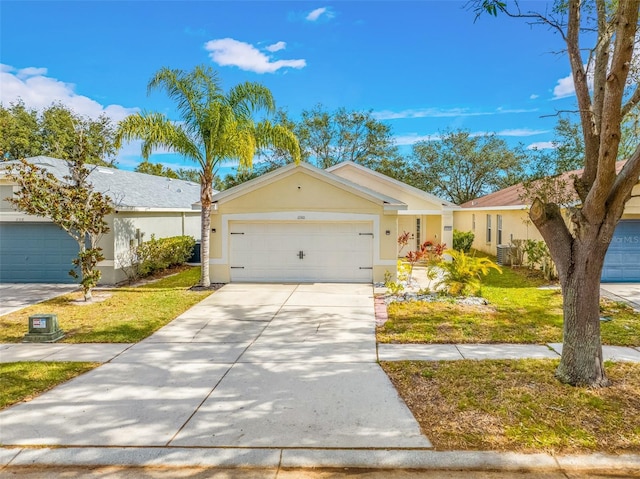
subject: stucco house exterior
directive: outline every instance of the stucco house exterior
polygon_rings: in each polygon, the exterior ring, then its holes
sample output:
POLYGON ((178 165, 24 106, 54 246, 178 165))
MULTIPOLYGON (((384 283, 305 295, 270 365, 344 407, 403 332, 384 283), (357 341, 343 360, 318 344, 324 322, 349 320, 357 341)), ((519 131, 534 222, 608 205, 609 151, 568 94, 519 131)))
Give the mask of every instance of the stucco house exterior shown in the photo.
MULTIPOLYGON (((472 231, 475 235, 473 248, 497 256, 499 246, 507 246, 514 240, 542 240, 542 237, 528 215, 530 205, 523 198, 525 191, 522 184, 518 184, 465 203, 454 214, 454 228, 461 231, 472 231)), ((631 198, 627 204, 623 215, 617 227, 605 259, 602 277, 602 282, 640 282, 640 183, 634 187, 631 198)), ((581 169, 565 173, 562 177, 566 181, 571 181, 571 176, 581 174, 581 169)), ((617 169, 621 168, 625 162, 618 162, 617 169)))
POLYGON ((397 237, 407 219, 407 229, 415 225, 415 218, 419 216, 426 228, 413 234, 426 241, 432 224, 432 238, 442 238, 443 232, 451 234, 453 223, 451 210, 454 206, 353 163, 345 163, 323 170, 302 162, 299 166, 292 164, 215 195, 211 221, 211 277, 214 282, 250 281, 361 282, 384 281, 386 271, 395 276, 398 253, 397 237))
POLYGON ((405 232, 410 232, 410 242, 400 254, 404 254, 413 249, 419 249, 421 244, 428 240, 434 243, 444 243, 451 248, 453 240, 453 216, 455 211, 460 210, 459 206, 414 187, 350 161, 346 161, 327 169, 327 171, 357 184, 398 199, 407 205, 407 209, 398 211, 398 234, 405 232))
MULTIPOLYGON (((96 190, 107 195, 112 199, 115 211, 106 218, 110 230, 99 242, 105 258, 99 265, 102 275, 101 284, 115 284, 127 278, 122 269, 130 259, 128 253, 131 247, 150 239, 153 234, 157 238, 185 235, 200 239, 200 184, 100 166, 94 168, 88 179, 96 190)), ((67 274, 71 267, 71 261, 77 254, 77 243, 62 230, 47 219, 27 215, 16 210, 6 199, 14 194, 18 187, 4 174, 0 173, 0 282, 39 282, 70 283, 75 281, 67 274)), ((68 174, 67 164, 62 160, 41 156, 27 159, 32 163, 45 168, 59 178, 68 174)))

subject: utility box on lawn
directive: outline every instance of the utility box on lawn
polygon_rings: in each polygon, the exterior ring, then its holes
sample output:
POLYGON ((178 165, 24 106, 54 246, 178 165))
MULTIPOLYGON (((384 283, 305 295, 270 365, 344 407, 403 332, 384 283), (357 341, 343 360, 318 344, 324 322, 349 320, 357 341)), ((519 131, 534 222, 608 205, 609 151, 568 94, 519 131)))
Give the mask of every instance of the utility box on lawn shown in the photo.
POLYGON ((37 314, 29 317, 29 324, 28 333, 23 337, 23 342, 55 342, 64 336, 63 331, 59 328, 57 316, 56 314, 37 314))

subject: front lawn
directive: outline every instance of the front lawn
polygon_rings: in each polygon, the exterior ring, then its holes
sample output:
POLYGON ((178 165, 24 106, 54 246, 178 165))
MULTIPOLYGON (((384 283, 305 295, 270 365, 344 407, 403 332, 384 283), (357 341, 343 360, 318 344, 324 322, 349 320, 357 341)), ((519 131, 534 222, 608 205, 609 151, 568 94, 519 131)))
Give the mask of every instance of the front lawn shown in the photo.
POLYGON ((17 362, 0 364, 0 410, 21 401, 27 400, 98 366, 98 363, 76 362, 17 362))
POLYGON ((624 363, 606 363, 607 376, 613 381, 612 387, 599 389, 581 388, 563 385, 553 377, 559 360, 506 360, 419 362, 386 362, 382 364, 402 398, 414 414, 424 433, 432 442, 437 450, 487 450, 528 452, 542 452, 568 454, 585 452, 640 453, 640 364, 624 363))
POLYGON ((200 272, 199 267, 193 267, 151 283, 136 287, 119 287, 95 292, 96 300, 102 296, 107 298, 87 304, 77 301, 82 297, 80 292, 68 294, 0 317, 0 342, 20 342, 27 330, 29 316, 38 313, 50 313, 57 314, 60 326, 66 335, 60 342, 75 343, 135 343, 145 338, 209 295, 212 291, 190 291, 190 287, 198 283, 200 272))
MULTIPOLYGON (((445 301, 432 303, 422 302, 393 303, 388 306, 389 321, 377 331, 378 342, 385 343, 531 343, 540 344, 552 342, 562 342, 562 297, 559 289, 545 288, 545 281, 525 269, 504 267, 502 275, 492 270, 483 282, 482 295, 490 304, 486 306, 464 306, 445 301)), ((625 346, 638 346, 640 335, 640 315, 624 304, 602 299, 601 315, 613 320, 601 323, 602 344, 625 346)))

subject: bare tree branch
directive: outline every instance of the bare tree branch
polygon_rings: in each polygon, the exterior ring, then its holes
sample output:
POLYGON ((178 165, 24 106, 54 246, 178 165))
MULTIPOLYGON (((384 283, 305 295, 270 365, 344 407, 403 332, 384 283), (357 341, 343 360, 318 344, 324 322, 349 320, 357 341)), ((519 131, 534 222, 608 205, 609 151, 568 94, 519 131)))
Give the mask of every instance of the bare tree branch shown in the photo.
POLYGON ((623 105, 622 110, 622 114, 625 118, 633 108, 640 103, 640 86, 636 85, 636 87, 633 93, 627 102, 623 105))

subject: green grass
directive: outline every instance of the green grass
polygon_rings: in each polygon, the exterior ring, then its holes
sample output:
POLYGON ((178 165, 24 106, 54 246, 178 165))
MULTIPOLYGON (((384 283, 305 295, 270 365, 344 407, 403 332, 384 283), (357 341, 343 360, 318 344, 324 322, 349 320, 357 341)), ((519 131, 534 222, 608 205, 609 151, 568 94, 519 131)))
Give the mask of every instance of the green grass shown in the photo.
POLYGON ((92 369, 99 365, 98 363, 76 362, 17 362, 0 364, 0 410, 21 401, 27 400, 57 385, 92 369))
POLYGON ((474 361, 465 360, 445 362, 404 362, 382 363, 383 367, 436 449, 451 450, 463 449, 532 452, 569 453, 600 451, 614 453, 640 453, 640 364, 622 363, 607 363, 607 374, 613 382, 612 387, 600 389, 579 388, 561 384, 553 377, 558 360, 496 360, 474 361))
POLYGON ((27 331, 28 317, 36 313, 50 313, 57 314, 60 326, 67 336, 60 342, 75 343, 132 343, 140 341, 209 295, 212 291, 189 291, 190 287, 198 283, 200 273, 199 268, 190 268, 179 273, 142 286, 134 287, 123 287, 95 292, 96 299, 101 295, 110 295, 107 299, 89 304, 77 304, 82 294, 78 293, 68 294, 10 314, 0 317, 0 342, 20 342, 27 331))
MULTIPOLYGON (((562 296, 559 289, 539 289, 547 283, 537 275, 523 268, 503 268, 502 274, 492 270, 483 282, 482 296, 490 302, 489 306, 464 306, 445 301, 433 303, 422 302, 404 303, 393 303, 388 306, 389 321, 378 329, 378 341, 382 343, 535 343, 562 342, 562 296)), ((640 336, 640 315, 624 304, 602 300, 602 315, 612 317, 612 321, 600 324, 603 344, 625 346, 638 346, 640 336)))

